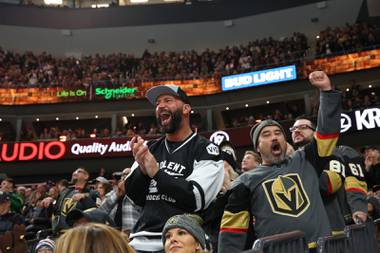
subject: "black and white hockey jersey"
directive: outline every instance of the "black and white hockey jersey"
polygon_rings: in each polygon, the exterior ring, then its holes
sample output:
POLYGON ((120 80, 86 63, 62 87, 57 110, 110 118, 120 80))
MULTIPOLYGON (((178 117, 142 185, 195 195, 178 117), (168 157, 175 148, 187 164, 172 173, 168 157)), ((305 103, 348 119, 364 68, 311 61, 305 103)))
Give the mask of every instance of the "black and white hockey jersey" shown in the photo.
POLYGON ((194 133, 182 142, 168 142, 165 137, 148 142, 149 149, 159 164, 159 170, 153 179, 143 174, 135 161, 132 167, 132 172, 125 182, 126 194, 138 205, 143 207, 141 215, 134 229, 134 233, 143 231, 150 232, 149 235, 153 234, 160 235, 167 219, 176 214, 200 212, 209 206, 210 203, 214 200, 221 188, 224 176, 223 169, 223 162, 220 156, 219 147, 200 135, 194 133))

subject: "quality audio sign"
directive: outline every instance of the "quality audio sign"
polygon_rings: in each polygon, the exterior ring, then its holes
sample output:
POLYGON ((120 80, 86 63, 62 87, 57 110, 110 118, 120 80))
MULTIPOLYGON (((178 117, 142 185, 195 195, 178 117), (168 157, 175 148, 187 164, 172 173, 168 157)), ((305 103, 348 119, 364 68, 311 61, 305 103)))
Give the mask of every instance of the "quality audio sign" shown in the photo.
POLYGON ((0 143, 0 162, 11 162, 53 160, 76 159, 97 158, 116 157, 131 156, 131 144, 129 140, 125 138, 120 138, 116 139, 100 139, 80 140, 63 142, 59 141, 37 142, 0 143))
POLYGON ((67 158, 82 158, 105 157, 110 157, 131 155, 131 142, 126 139, 97 139, 93 141, 91 140, 86 140, 79 142, 72 143, 68 143, 68 151, 67 158))

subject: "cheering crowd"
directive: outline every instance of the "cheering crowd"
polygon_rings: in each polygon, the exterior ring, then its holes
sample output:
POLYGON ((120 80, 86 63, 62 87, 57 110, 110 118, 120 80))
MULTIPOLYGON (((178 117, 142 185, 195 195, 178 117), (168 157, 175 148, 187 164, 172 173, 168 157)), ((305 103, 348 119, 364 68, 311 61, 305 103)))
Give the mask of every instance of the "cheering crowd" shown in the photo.
MULTIPOLYGON (((290 36, 278 39, 270 37, 251 41, 244 45, 234 46, 228 46, 222 49, 216 50, 207 49, 201 52, 197 52, 193 50, 178 52, 150 52, 146 50, 140 57, 124 53, 115 53, 107 55, 94 55, 84 56, 79 59, 71 57, 59 58, 45 52, 38 54, 31 52, 25 52, 21 53, 10 50, 0 49, 0 83, 2 88, 33 87, 76 87, 85 88, 91 85, 138 85, 139 81, 188 79, 196 79, 210 77, 218 78, 223 75, 237 74, 274 66, 299 63, 303 62, 310 48, 307 38, 304 34, 296 32, 290 36)), ((316 40, 316 56, 326 57, 332 55, 343 54, 348 52, 376 48, 380 43, 380 30, 378 26, 361 23, 333 28, 328 28, 320 32, 316 40)))
POLYGON ((309 75, 310 84, 321 92, 317 123, 304 116, 298 116, 290 130, 292 138, 291 143, 286 142, 287 129, 273 119, 263 120, 252 127, 249 137, 252 141, 252 150, 247 150, 239 166, 233 146, 229 142, 213 143, 193 131, 190 124, 191 103, 185 92, 175 85, 155 86, 147 92, 146 97, 153 106, 159 127, 163 130, 164 136, 147 142, 140 136, 135 136, 131 139, 134 162, 132 166, 110 176, 104 172, 92 181, 86 168, 74 169, 70 182, 64 179, 48 185, 37 185, 34 190, 30 187, 17 186, 11 178, 2 179, 0 194, 0 249, 4 252, 108 252, 155 252, 159 253, 190 252, 239 252, 253 248, 255 238, 296 230, 303 230, 310 252, 315 252, 318 238, 342 232, 347 225, 358 223, 371 224, 380 215, 380 153, 378 147, 365 147, 362 154, 348 146, 336 146, 340 130, 341 92, 335 90, 325 72, 315 71, 309 75))

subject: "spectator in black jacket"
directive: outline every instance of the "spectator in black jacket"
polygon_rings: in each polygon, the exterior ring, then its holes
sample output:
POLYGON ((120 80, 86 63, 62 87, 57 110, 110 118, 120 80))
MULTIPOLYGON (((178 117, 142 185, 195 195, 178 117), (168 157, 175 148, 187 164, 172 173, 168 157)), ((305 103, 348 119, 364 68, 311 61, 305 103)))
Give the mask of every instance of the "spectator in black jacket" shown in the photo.
POLYGON ((55 217, 53 221, 53 228, 55 232, 59 232, 63 229, 70 228, 66 222, 66 217, 69 212, 74 208, 84 210, 91 208, 96 207, 96 192, 90 189, 87 184, 89 180, 89 173, 83 168, 78 168, 73 172, 72 177, 73 187, 64 188, 60 193, 60 194, 54 208, 55 210, 55 217))

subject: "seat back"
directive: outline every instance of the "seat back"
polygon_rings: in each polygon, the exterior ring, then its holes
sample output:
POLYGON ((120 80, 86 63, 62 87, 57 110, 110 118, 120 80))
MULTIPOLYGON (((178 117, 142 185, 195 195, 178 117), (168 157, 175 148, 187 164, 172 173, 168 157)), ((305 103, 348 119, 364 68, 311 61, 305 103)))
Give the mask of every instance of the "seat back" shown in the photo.
POLYGON ((348 253, 349 251, 349 242, 347 237, 346 234, 342 233, 342 234, 331 236, 322 237, 318 239, 317 244, 318 253, 348 253))
POLYGON ((304 233, 300 231, 294 231, 290 232, 264 237, 257 239, 254 244, 252 253, 254 252, 273 253, 290 253, 288 252, 297 253, 307 253, 309 252, 304 233))
POLYGON ((375 229, 375 225, 371 220, 363 224, 356 224, 345 227, 345 233, 348 238, 350 250, 350 253, 378 253, 377 246, 376 234, 375 229))

